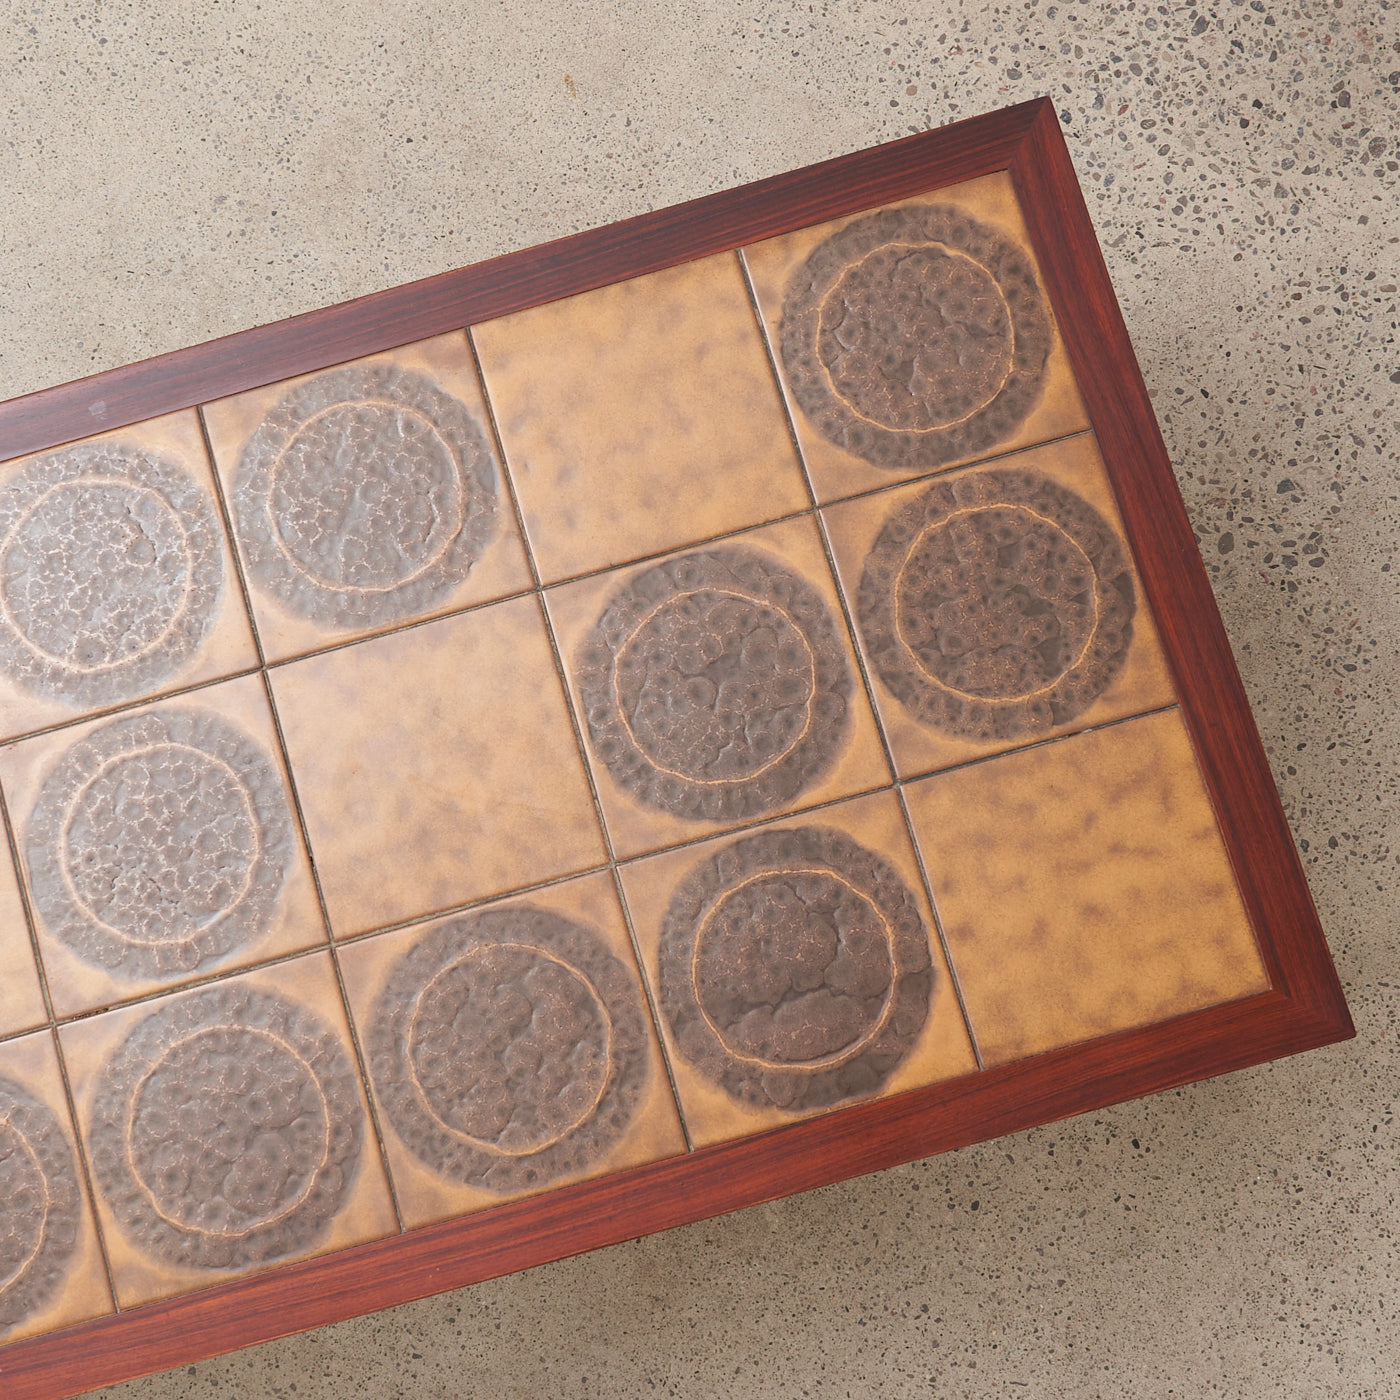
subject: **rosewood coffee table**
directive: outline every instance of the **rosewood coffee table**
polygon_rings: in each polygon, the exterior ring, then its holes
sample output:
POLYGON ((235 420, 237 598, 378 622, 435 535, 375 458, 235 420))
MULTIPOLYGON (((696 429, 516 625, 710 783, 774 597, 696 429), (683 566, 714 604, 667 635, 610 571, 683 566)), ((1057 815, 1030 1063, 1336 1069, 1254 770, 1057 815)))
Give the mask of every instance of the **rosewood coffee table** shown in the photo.
POLYGON ((0 405, 0 1227, 0 1392, 9 1400, 63 1396, 1348 1037, 1351 1024, 1052 106, 1041 100, 0 405))

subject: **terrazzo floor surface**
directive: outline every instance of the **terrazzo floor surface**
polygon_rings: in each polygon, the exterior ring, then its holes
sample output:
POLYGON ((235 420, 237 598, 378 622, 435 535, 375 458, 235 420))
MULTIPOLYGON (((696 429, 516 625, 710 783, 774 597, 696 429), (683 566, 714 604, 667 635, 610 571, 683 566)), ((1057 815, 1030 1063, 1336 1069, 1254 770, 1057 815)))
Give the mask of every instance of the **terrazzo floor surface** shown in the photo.
POLYGON ((1208 9, 1144 6, 712 8, 499 6, 467 16, 444 5, 348 7, 333 26, 298 5, 224 3, 195 21, 171 8, 8 5, 1 48, 7 199, 1 203, 0 397, 6 397, 1041 94, 1056 101, 1359 1029, 1351 1043, 114 1389, 128 1397, 377 1393, 404 1396, 1391 1395, 1400 1321, 1393 1236, 1397 793, 1395 544, 1400 520, 1390 442, 1400 415, 1396 111, 1400 108, 1400 13, 1381 4, 1273 8, 1260 1, 1208 9))

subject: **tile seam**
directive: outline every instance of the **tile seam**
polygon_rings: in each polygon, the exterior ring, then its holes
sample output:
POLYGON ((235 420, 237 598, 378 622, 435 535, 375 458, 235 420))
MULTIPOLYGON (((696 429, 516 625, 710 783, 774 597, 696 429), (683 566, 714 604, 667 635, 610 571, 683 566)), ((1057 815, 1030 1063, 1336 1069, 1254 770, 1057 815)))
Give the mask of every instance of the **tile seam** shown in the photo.
POLYGON ((533 548, 529 538, 494 407, 470 326, 463 331, 470 349, 502 475, 513 508, 531 576, 534 581, 534 593, 547 638, 555 671, 575 740, 576 752, 589 788, 598 827, 634 959, 638 981, 643 994, 687 1151, 695 1150, 683 1111, 675 1076, 665 1042, 631 914, 618 869, 617 861, 597 783, 585 746, 580 719, 576 713, 533 548))

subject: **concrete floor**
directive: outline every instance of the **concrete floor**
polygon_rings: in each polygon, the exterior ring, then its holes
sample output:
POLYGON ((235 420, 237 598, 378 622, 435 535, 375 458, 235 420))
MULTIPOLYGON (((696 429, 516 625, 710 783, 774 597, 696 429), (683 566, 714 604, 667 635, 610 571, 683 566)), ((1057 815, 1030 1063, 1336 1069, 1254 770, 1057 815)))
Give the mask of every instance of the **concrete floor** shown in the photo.
POLYGON ((4 198, 0 199, 0 399, 1048 92, 1056 101, 1360 1032, 1355 1042, 114 1389, 113 1400, 206 1400, 210 1397, 852 1397, 1395 1396, 1400 1338, 1396 1079, 1400 618, 1397 291, 1400 280, 1400 11, 1391 0, 1218 0, 1211 4, 831 0, 809 4, 487 0, 350 0, 334 6, 252 0, 3 0, 0 60, 4 198))

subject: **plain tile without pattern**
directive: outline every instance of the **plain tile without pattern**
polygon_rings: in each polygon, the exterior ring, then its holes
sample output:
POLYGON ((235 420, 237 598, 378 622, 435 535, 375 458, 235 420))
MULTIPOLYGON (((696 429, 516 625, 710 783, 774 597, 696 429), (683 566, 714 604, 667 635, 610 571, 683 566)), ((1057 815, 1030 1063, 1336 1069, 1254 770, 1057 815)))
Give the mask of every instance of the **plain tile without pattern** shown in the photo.
POLYGON ((1268 982, 1180 713, 1173 709, 929 778, 906 788, 911 816, 975 1035, 986 1063, 998 1063, 1265 991, 1268 982))
POLYGON ((757 323, 734 254, 722 254, 550 303, 471 329, 539 572, 546 583, 657 553, 804 508, 808 497, 757 323))
POLYGON ((601 832, 538 603, 534 596, 500 603, 271 669, 272 685, 333 931, 338 937, 439 912, 470 901, 598 865, 606 859, 601 832))

